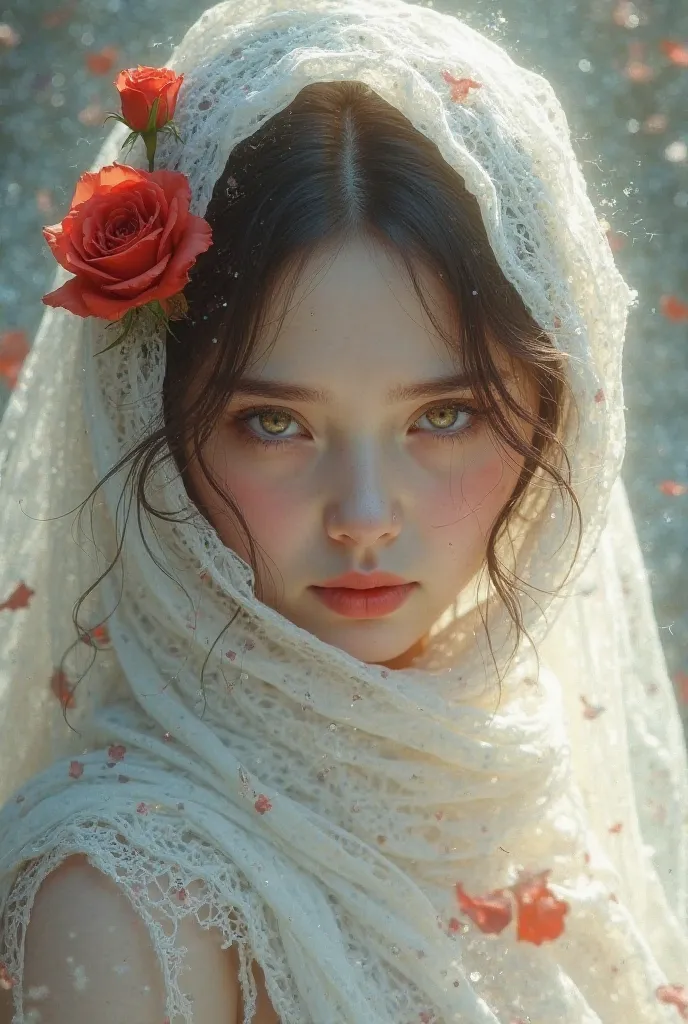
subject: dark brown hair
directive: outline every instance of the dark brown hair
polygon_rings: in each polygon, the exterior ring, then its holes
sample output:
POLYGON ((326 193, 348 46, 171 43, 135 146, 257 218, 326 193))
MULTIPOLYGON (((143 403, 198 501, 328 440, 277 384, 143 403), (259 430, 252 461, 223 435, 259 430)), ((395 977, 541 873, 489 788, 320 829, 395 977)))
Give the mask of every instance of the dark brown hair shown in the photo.
POLYGON ((189 305, 188 318, 174 323, 167 337, 167 361, 163 392, 164 421, 126 456, 135 485, 138 515, 161 516, 146 498, 146 477, 169 449, 196 505, 186 469, 190 450, 244 532, 254 570, 259 554, 240 509, 221 489, 203 458, 202 448, 238 382, 265 327, 267 307, 276 289, 287 282, 285 311, 304 266, 317 247, 366 235, 403 260, 416 293, 438 333, 460 357, 495 435, 526 460, 517 485, 494 524, 488 541, 486 570, 516 629, 517 642, 523 633, 518 581, 496 550, 520 510, 529 484, 535 474, 566 494, 573 513, 579 509, 569 481, 569 464, 559 436, 568 397, 562 358, 500 269, 487 237, 477 201, 433 144, 401 113, 361 82, 320 83, 304 88, 287 108, 267 121, 233 150, 204 215, 213 229, 213 246, 198 258, 184 293, 189 305), (457 330, 451 336, 430 309, 415 270, 420 266, 430 268, 444 285, 457 313, 457 330), (506 386, 494 359, 500 351, 534 384, 538 398, 535 409, 519 402, 506 386), (532 427, 532 440, 528 442, 514 424, 514 417, 532 427))

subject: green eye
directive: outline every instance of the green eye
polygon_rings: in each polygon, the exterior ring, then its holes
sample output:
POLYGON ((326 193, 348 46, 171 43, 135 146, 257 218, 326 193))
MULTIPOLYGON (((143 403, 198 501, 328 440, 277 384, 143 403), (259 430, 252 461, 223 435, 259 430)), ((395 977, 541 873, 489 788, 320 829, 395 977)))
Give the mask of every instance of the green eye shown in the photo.
POLYGON ((257 414, 256 418, 259 422, 261 427, 269 434, 278 435, 284 432, 292 421, 292 417, 285 412, 278 410, 270 410, 257 414))
POLYGON ((446 429, 455 425, 458 418, 461 414, 461 408, 455 404, 448 404, 448 405, 437 407, 427 412, 425 416, 429 424, 436 429, 446 429))

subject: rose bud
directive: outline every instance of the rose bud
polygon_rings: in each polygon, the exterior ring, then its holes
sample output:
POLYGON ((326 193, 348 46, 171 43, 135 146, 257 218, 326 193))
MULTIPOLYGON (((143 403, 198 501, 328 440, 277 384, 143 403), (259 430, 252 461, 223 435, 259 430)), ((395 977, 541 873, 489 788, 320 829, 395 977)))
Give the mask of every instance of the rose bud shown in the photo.
POLYGON ((133 131, 144 133, 149 130, 149 122, 154 103, 158 100, 155 122, 152 126, 152 131, 161 130, 174 116, 178 94, 184 77, 169 69, 138 66, 136 69, 121 70, 114 83, 120 95, 123 119, 133 131))

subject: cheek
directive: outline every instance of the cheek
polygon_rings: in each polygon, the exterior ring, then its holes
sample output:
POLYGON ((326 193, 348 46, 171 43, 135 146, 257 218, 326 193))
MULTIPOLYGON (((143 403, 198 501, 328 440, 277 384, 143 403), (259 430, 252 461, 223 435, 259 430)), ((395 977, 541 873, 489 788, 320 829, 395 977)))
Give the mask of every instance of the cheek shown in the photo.
POLYGON ((518 479, 520 465, 515 464, 513 456, 508 458, 496 448, 491 446, 490 453, 467 468, 464 476, 462 491, 465 503, 475 510, 482 528, 491 526, 499 512, 508 499, 518 479))
MULTIPOLYGON (((206 458, 222 490, 230 496, 241 512, 252 536, 260 548, 279 564, 286 553, 298 543, 294 532, 302 525, 304 518, 303 501, 281 481, 271 480, 268 474, 255 472, 241 457, 232 459, 231 469, 225 456, 216 449, 206 451, 206 458)), ((206 508, 208 517, 223 543, 246 559, 249 553, 242 530, 195 463, 190 471, 195 489, 206 508)))
POLYGON ((427 490, 422 512, 423 520, 428 528, 427 535, 435 547, 438 540, 443 550, 452 546, 454 559, 471 562, 484 557, 487 538, 494 522, 510 496, 518 480, 522 464, 519 457, 503 452, 490 438, 478 440, 452 459, 451 469, 436 479, 435 486, 427 490))

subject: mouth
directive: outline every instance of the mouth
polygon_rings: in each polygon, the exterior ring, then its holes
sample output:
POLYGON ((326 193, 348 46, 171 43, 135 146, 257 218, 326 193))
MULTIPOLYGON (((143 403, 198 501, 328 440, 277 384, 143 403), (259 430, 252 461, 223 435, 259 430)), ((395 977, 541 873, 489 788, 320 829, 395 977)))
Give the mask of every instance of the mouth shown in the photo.
POLYGON ((406 602, 418 585, 414 582, 389 585, 368 586, 364 588, 348 586, 313 586, 308 589, 329 609, 347 618, 365 619, 378 618, 390 614, 398 609, 406 602))

